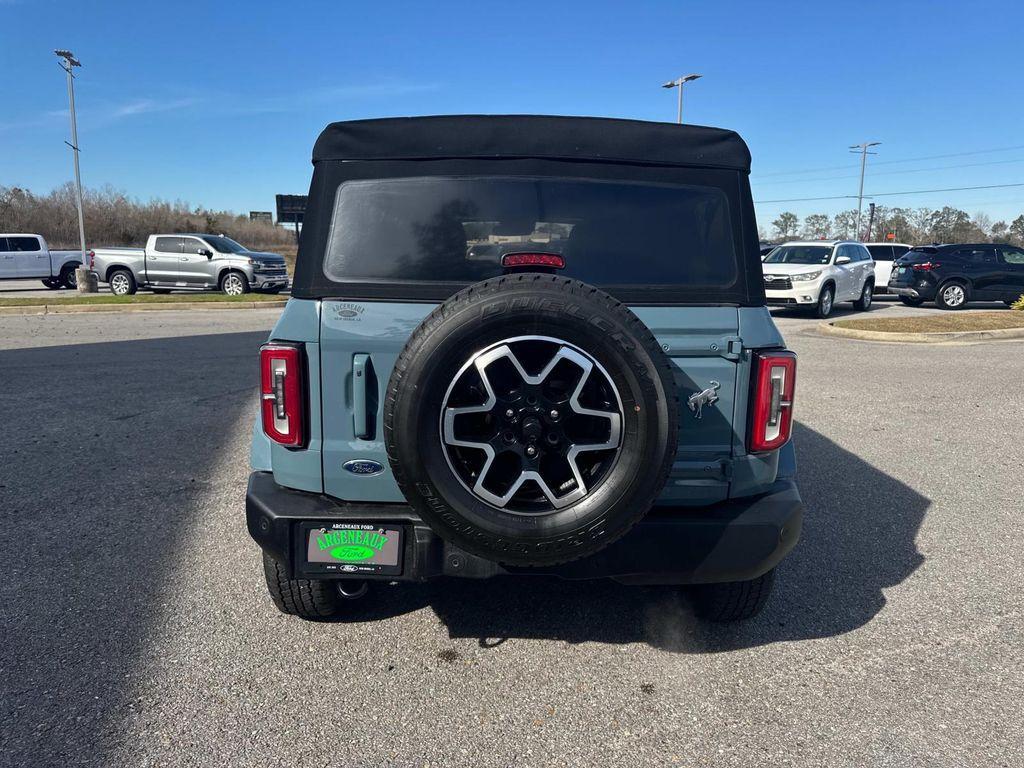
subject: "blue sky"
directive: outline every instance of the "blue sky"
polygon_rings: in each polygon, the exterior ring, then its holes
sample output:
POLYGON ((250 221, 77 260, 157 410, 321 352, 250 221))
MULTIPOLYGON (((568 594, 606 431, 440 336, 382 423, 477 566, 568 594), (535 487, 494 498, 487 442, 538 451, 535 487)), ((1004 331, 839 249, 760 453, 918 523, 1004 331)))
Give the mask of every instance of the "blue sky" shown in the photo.
MULTIPOLYGON (((858 170, 846 146, 866 139, 884 142, 869 163, 866 193, 1024 182, 1024 5, 1018 2, 816 2, 438 2, 151 3, 0 0, 0 183, 44 192, 70 178, 65 86, 51 50, 67 46, 84 62, 77 84, 83 181, 88 186, 110 185, 138 198, 156 197, 239 211, 270 210, 274 193, 304 193, 309 186, 309 154, 318 132, 329 121, 376 116, 448 113, 536 113, 598 115, 674 121, 676 96, 658 85, 682 73, 701 72, 705 78, 686 87, 685 122, 734 128, 752 148, 754 193, 756 201, 856 194, 858 170)), ((1006 219, 1024 213, 1024 187, 876 198, 878 203, 923 206, 952 205, 1006 219)), ((831 213, 851 206, 849 199, 758 204, 758 222, 766 228, 780 211, 831 213)))

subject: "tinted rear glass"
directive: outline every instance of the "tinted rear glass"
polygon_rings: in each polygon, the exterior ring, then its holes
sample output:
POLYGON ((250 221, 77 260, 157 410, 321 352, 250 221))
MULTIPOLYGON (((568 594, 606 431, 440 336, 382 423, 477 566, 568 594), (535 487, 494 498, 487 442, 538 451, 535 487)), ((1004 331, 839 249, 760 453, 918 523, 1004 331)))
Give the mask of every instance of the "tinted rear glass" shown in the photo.
POLYGON ((871 246, 866 247, 875 261, 889 261, 893 260, 893 249, 891 246, 883 245, 875 245, 871 246))
POLYGON ((36 237, 11 236, 7 238, 8 245, 7 247, 9 251, 20 252, 36 252, 41 251, 39 241, 36 237))
POLYGON ((181 238, 173 237, 158 237, 155 242, 154 249, 159 252, 178 253, 182 253, 182 242, 181 238))
POLYGON ((333 281, 414 281, 473 282, 503 274, 502 257, 509 252, 559 253, 566 262, 561 274, 599 285, 675 285, 723 287, 736 283, 738 271, 728 200, 721 189, 703 186, 617 182, 583 179, 484 176, 480 177, 419 177, 345 182, 337 191, 323 272, 333 281))

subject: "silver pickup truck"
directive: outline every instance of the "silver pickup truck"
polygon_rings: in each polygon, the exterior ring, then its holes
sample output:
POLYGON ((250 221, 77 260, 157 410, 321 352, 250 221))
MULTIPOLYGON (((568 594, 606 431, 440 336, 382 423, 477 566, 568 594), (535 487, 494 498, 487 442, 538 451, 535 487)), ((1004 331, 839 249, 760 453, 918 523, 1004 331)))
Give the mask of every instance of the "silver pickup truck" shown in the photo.
POLYGON ((100 281, 108 283, 114 295, 131 295, 141 288, 163 293, 173 290, 218 290, 228 295, 240 295, 253 290, 270 293, 277 293, 288 286, 289 281, 284 258, 277 254, 252 251, 224 235, 187 233, 183 234, 157 234, 149 236, 145 248, 95 248, 93 268, 100 281))
POLYGON ((56 289, 62 287, 75 288, 77 284, 75 271, 82 263, 82 252, 77 250, 50 250, 44 238, 39 234, 0 233, 0 280, 39 278, 48 288, 56 289))

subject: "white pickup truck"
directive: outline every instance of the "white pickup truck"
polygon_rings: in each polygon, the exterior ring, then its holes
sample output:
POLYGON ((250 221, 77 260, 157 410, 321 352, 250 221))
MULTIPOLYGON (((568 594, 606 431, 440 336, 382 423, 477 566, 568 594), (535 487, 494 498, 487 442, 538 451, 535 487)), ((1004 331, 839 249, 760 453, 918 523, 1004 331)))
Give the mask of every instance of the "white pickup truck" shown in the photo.
POLYGON ((117 295, 132 295, 139 289, 149 289, 159 294, 175 290, 219 290, 228 295, 240 295, 253 290, 275 294, 287 287, 289 281, 284 258, 277 254, 252 251, 224 235, 185 233, 181 234, 156 234, 149 236, 145 248, 95 248, 93 268, 99 280, 109 284, 111 292, 117 295))
POLYGON ((82 251, 60 250, 50 250, 42 235, 17 233, 6 234, 0 233, 0 280, 25 279, 39 279, 48 287, 53 289, 64 287, 75 289, 77 285, 75 271, 83 262, 82 251))

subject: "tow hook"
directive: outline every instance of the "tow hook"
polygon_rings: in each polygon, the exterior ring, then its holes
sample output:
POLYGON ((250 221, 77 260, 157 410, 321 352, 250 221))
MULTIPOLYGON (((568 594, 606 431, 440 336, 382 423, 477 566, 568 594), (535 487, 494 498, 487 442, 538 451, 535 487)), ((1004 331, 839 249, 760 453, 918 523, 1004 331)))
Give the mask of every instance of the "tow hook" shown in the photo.
POLYGON ((337 584, 337 589, 340 596, 346 599, 355 600, 365 596, 368 590, 368 583, 365 581, 339 581, 337 584))

